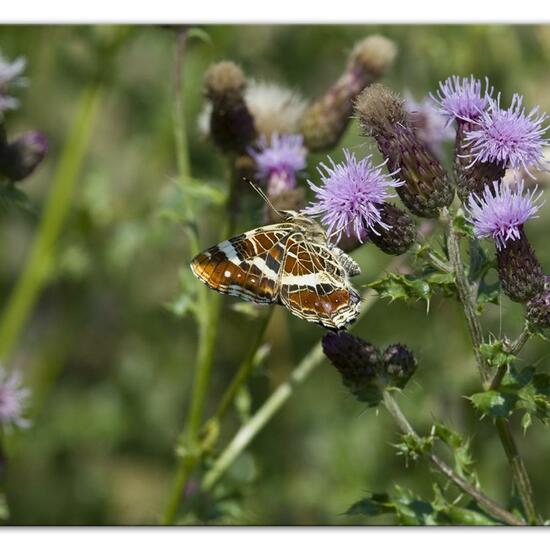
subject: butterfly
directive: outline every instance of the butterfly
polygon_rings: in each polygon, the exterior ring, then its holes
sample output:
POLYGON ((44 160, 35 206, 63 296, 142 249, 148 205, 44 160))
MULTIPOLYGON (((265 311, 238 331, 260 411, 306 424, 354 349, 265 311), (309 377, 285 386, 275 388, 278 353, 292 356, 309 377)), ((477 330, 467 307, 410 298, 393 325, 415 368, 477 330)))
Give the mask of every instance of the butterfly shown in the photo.
POLYGON ((224 241, 197 255, 191 262, 191 269, 195 276, 213 290, 259 304, 282 304, 293 314, 302 319, 316 323, 328 329, 339 330, 352 323, 359 316, 360 296, 350 283, 349 278, 360 274, 360 268, 354 260, 330 242, 324 230, 315 220, 294 211, 278 211, 283 218, 282 222, 257 228, 224 241))

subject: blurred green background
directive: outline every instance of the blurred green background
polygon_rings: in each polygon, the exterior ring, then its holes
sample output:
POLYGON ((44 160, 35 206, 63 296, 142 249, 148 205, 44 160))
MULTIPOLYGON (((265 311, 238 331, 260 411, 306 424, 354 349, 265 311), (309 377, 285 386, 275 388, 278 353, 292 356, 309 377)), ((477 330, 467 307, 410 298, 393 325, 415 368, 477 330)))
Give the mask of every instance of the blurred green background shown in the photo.
MULTIPOLYGON (((175 33, 170 29, 150 26, 132 27, 108 67, 101 66, 101 43, 119 29, 97 26, 0 26, 0 52, 9 59, 22 55, 28 59, 29 86, 20 95, 22 107, 6 119, 10 135, 33 127, 47 133, 51 152, 36 173, 21 185, 40 213, 73 118, 78 97, 100 69, 107 75, 86 158, 46 285, 18 341, 9 365, 21 368, 32 391, 32 427, 9 437, 8 494, 12 524, 115 524, 158 523, 175 470, 174 445, 187 413, 196 347, 196 328, 190 317, 178 318, 166 306, 179 294, 179 270, 188 265, 189 253, 182 227, 161 215, 173 203, 176 172, 172 118, 175 33)), ((190 41, 185 62, 185 111, 193 176, 223 183, 224 164, 213 146, 200 139, 195 122, 201 107, 202 76, 210 63, 226 58, 238 62, 250 77, 279 81, 314 98, 341 73, 354 42, 376 32, 395 40, 399 50, 394 68, 383 81, 401 93, 408 90, 419 100, 450 74, 488 76, 507 102, 514 91, 526 95, 526 103, 550 112, 550 26, 494 26, 205 26, 211 42, 190 41)), ((242 496, 224 502, 225 515, 211 521, 254 524, 350 524, 364 521, 341 514, 368 491, 391 491, 396 483, 430 499, 432 474, 424 464, 408 464, 395 454, 396 430, 386 412, 367 411, 345 391, 335 370, 326 363, 318 369, 260 435, 230 473, 242 496)), ((490 495, 506 505, 510 491, 509 468, 489 420, 480 422, 464 397, 480 389, 464 321, 456 302, 434 298, 428 314, 425 305, 378 302, 353 330, 379 346, 401 341, 413 349, 419 360, 419 371, 399 402, 420 432, 438 418, 470 436, 482 485, 490 495)), ((323 331, 277 308, 265 337, 272 347, 268 359, 250 382, 252 408, 259 406, 319 338, 323 331)), ((237 301, 226 298, 207 410, 211 411, 244 354, 255 322, 230 308, 237 301)), ((0 311, 22 271, 39 217, 12 210, 0 218, 0 311)), ((517 421, 513 426, 533 481, 537 504, 544 517, 550 516, 548 469, 550 436, 538 422, 523 436, 517 421)), ((484 318, 493 334, 515 336, 522 327, 521 307, 503 299, 501 306, 489 306, 484 318)), ((550 269, 548 239, 550 204, 528 226, 529 237, 545 269, 550 269)), ((355 255, 363 269, 359 287, 376 277, 390 259, 369 245, 355 255)), ((200 213, 201 245, 207 247, 216 242, 222 209, 212 207, 200 213)), ((525 363, 549 364, 548 345, 539 340, 531 342, 522 355, 525 363)), ((353 122, 342 143, 361 153, 372 149, 353 122)), ((238 230, 248 229, 262 221, 260 205, 240 220, 238 230)), ((223 443, 239 425, 235 414, 224 427, 223 443)), ((309 176, 315 178, 314 165, 322 156, 310 157, 309 176)))

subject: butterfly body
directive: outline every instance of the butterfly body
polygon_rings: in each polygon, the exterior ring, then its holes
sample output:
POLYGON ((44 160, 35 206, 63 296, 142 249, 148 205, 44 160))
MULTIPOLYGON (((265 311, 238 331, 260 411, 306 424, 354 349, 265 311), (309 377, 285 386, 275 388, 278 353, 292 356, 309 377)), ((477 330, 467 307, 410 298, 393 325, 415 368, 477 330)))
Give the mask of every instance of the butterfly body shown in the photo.
POLYGON ((260 304, 281 304, 298 317, 335 330, 343 328, 355 320, 359 313, 360 297, 349 281, 349 277, 359 274, 360 270, 354 260, 328 241, 326 233, 315 220, 292 211, 284 211, 285 220, 281 223, 264 226, 236 236, 208 249, 193 259, 191 269, 198 278, 214 290, 260 304))

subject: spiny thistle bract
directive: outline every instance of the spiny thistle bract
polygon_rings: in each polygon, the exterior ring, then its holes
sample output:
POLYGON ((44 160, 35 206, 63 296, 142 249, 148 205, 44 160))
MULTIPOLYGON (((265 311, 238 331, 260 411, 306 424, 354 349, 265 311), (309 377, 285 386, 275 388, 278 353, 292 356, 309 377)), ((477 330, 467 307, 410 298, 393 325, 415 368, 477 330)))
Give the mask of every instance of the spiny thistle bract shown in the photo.
POLYGON ((438 217, 441 209, 453 201, 454 191, 449 182, 446 172, 440 162, 426 144, 419 138, 400 97, 382 84, 375 84, 365 89, 359 96, 356 102, 356 112, 365 134, 374 137, 381 152, 388 161, 388 166, 391 171, 398 172, 405 184, 397 188, 397 192, 407 208, 416 215, 429 218, 438 217))
POLYGON ((529 300, 526 305, 526 317, 530 324, 539 329, 546 329, 550 328, 550 276, 545 276, 545 286, 542 292, 538 294, 529 300))

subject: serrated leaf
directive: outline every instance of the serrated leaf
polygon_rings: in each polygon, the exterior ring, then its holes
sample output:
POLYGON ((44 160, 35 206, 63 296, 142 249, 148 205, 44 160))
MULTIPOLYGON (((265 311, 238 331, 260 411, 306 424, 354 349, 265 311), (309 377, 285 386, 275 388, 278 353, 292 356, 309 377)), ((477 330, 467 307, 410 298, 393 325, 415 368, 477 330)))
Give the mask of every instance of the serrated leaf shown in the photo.
POLYGON ((490 366, 495 369, 502 366, 509 366, 515 358, 515 356, 507 351, 504 342, 501 340, 496 340, 493 342, 480 344, 479 349, 482 355, 490 366))
POLYGON ((501 392, 494 390, 489 390, 487 391, 474 394, 469 398, 473 404, 482 414, 494 417, 508 417, 512 412, 518 399, 518 396, 512 393, 501 392))
POLYGON ((345 513, 347 515, 365 515, 370 517, 393 512, 393 508, 386 493, 373 493, 351 505, 345 513))
POLYGON ((392 301, 398 300, 413 301, 423 300, 428 304, 434 292, 440 289, 448 290, 454 286, 454 275, 451 273, 440 273, 435 271, 425 273, 419 276, 409 274, 405 275, 393 273, 390 273, 384 277, 370 283, 369 286, 378 292, 382 298, 388 298, 392 301))

